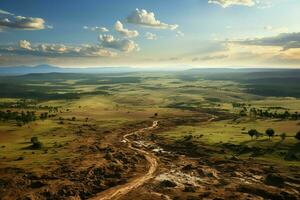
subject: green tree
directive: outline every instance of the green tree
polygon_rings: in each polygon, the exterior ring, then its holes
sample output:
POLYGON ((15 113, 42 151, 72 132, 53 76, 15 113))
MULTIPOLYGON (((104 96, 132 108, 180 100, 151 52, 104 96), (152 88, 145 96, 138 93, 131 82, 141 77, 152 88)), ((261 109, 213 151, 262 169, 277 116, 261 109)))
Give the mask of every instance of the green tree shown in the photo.
POLYGON ((250 139, 253 139, 253 136, 257 136, 258 135, 258 131, 256 129, 252 129, 248 131, 248 135, 252 138, 250 139))
POLYGON ((270 140, 272 136, 273 137, 275 133, 275 131, 271 128, 268 128, 265 132, 267 136, 268 134, 268 136, 270 140))
POLYGON ((300 132, 299 130, 295 136, 296 139, 299 140, 300 140, 300 132))

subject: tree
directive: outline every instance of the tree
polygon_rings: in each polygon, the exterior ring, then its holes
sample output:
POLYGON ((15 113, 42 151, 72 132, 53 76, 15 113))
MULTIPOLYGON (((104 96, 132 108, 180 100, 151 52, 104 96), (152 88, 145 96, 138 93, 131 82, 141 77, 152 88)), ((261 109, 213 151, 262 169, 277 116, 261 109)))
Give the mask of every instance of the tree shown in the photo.
POLYGON ((252 138, 250 139, 253 139, 253 136, 257 136, 258 135, 258 131, 256 129, 252 129, 248 131, 248 135, 252 138))
POLYGON ((283 134, 280 134, 281 139, 283 142, 286 138, 286 133, 281 133, 283 134))
POLYGON ((37 137, 32 137, 31 140, 32 145, 31 146, 32 149, 41 149, 43 146, 43 144, 39 141, 37 137))
POLYGON ((245 110, 241 110, 239 114, 239 115, 243 117, 243 116, 247 116, 247 114, 245 110))
POLYGON ((296 139, 299 140, 300 140, 300 132, 299 130, 295 136, 296 139))
POLYGON ((275 133, 275 131, 271 128, 268 128, 265 132, 268 136, 270 140, 272 136, 273 137, 275 133))

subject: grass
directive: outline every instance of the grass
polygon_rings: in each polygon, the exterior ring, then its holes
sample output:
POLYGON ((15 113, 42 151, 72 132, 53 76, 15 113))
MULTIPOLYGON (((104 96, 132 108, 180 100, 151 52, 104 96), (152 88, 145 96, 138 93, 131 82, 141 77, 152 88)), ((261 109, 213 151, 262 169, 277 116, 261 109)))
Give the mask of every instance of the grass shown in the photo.
POLYGON ((51 152, 55 143, 60 144, 65 144, 73 140, 76 137, 69 131, 71 130, 66 130, 64 126, 58 125, 55 121, 51 120, 45 120, 43 121, 33 122, 27 125, 20 127, 15 126, 5 123, 6 124, 0 123, 1 134, 0 151, 0 155, 3 155, 5 162, 1 162, 1 158, 0 161, 2 166, 12 166, 25 168, 29 168, 36 164, 45 164, 55 159, 61 158, 65 158, 66 152, 61 150, 54 154, 51 152), (31 145, 30 138, 34 136, 38 137, 40 142, 42 142, 44 147, 40 150, 31 150, 27 148, 31 145), (24 160, 17 161, 15 160, 20 157, 24 157, 24 160), (49 149, 49 153, 45 154, 44 150, 49 149))
MULTIPOLYGON (((176 116, 180 117, 194 114, 189 108, 216 108, 229 112, 238 113, 237 109, 232 108, 232 102, 251 104, 253 107, 266 109, 272 107, 281 107, 291 112, 300 111, 300 99, 288 97, 266 97, 248 93, 244 85, 233 80, 204 80, 201 76, 189 77, 178 76, 178 74, 148 72, 150 73, 141 73, 117 75, 112 76, 108 75, 64 74, 45 74, 41 76, 31 75, 17 77, 3 78, 0 83, 13 83, 15 87, 9 87, 13 90, 16 86, 16 90, 10 93, 20 95, 17 91, 18 85, 24 85, 26 93, 24 98, 36 99, 38 106, 59 106, 58 116, 53 119, 43 121, 39 120, 19 128, 14 123, 0 122, 0 146, 6 146, 0 149, 0 154, 7 157, 5 164, 22 166, 25 162, 30 167, 28 160, 32 160, 36 163, 47 163, 55 159, 68 156, 67 151, 63 150, 55 154, 43 154, 41 150, 32 155, 30 150, 23 150, 28 144, 23 142, 30 141, 31 136, 38 136, 41 142, 47 147, 52 147, 55 142, 63 144, 76 138, 74 131, 68 123, 75 125, 82 125, 88 117, 90 122, 95 123, 101 128, 116 128, 127 122, 135 122, 149 119, 156 113, 161 117, 167 118, 176 116), (26 160, 21 161, 11 161, 25 153, 26 160), (65 124, 58 124, 58 117, 64 118, 65 124), (29 95, 31 91, 38 93, 40 97, 29 95), (79 98, 69 98, 68 93, 72 94, 79 98), (102 94, 92 94, 97 91, 106 92, 102 94), (69 121, 72 117, 76 117, 76 121, 69 121), (49 93, 54 94, 48 100, 49 93), (63 94, 57 96, 55 94, 63 94)), ((271 127, 279 134, 285 131, 289 137, 280 145, 280 149, 286 150, 297 143, 293 137, 300 128, 299 121, 251 120, 242 117, 235 121, 228 120, 208 123, 204 123, 187 126, 179 126, 169 131, 160 134, 173 142, 191 133, 194 139, 213 146, 221 143, 228 143, 255 146, 262 148, 268 148, 277 143, 281 138, 276 137, 270 142, 266 136, 252 141, 246 132, 255 127, 260 133, 271 127)), ((2 97, 0 103, 15 102, 19 99, 2 97)), ((266 156, 259 159, 273 159, 266 156)), ((275 160, 280 157, 274 155, 275 160)), ((5 162, 0 159, 1 164, 5 162)), ((5 94, 9 96, 10 92, 5 94)))
MULTIPOLYGON (((214 122, 202 123, 190 126, 179 126, 172 130, 161 133, 160 136, 166 138, 170 141, 179 141, 188 135, 193 135, 193 141, 200 142, 212 146, 219 146, 226 143, 243 146, 259 148, 265 150, 270 149, 274 149, 275 153, 260 155, 259 159, 271 161, 273 160, 279 163, 283 161, 283 156, 279 153, 286 153, 290 150, 295 148, 300 143, 294 137, 296 133, 300 130, 300 126, 298 121, 288 121, 266 120, 257 120, 255 121, 247 119, 241 119, 239 120, 227 120, 214 122), (252 139, 246 132, 251 129, 257 129, 263 135, 256 139, 252 139), (273 128, 275 131, 275 136, 270 140, 264 133, 267 128, 273 128), (284 132, 287 134, 286 140, 282 141, 279 135, 284 132)), ((286 161, 284 162, 293 165, 296 163, 300 164, 299 161, 286 161)), ((296 149, 294 153, 300 154, 296 149)), ((251 154, 247 154, 243 156, 248 156, 251 154)))

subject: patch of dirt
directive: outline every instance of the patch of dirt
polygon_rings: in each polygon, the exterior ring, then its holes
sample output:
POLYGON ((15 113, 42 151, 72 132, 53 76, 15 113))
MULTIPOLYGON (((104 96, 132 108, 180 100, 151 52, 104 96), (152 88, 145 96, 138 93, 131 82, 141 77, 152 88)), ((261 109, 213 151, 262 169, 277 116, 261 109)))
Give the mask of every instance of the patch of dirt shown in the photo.
POLYGON ((77 128, 77 138, 68 145, 69 151, 77 152, 78 156, 69 158, 64 158, 54 161, 38 170, 34 169, 33 171, 26 170, 19 168, 0 168, 0 199, 6 200, 15 199, 86 199, 100 192, 116 186, 126 183, 145 171, 147 167, 144 165, 146 161, 144 156, 140 153, 128 148, 125 144, 121 143, 119 139, 125 133, 133 132, 143 127, 149 123, 128 124, 121 129, 105 130, 96 135, 94 131, 99 131, 95 125, 83 125, 77 128))

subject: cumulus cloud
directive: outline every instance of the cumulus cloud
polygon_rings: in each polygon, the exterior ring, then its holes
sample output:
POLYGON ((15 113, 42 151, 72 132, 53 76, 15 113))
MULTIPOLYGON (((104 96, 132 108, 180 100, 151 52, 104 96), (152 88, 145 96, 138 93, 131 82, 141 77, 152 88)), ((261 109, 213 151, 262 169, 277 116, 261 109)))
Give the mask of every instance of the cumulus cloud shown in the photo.
POLYGON ((44 19, 40 18, 27 17, 19 16, 15 16, 11 18, 6 18, 0 19, 0 27, 5 28, 17 29, 30 30, 38 30, 45 29, 45 23, 44 19))
POLYGON ((129 30, 125 28, 124 28, 123 24, 119 21, 118 20, 115 24, 115 26, 114 26, 116 31, 122 35, 128 38, 130 38, 137 37, 139 34, 139 32, 135 30, 129 30))
POLYGON ((248 39, 240 41, 237 41, 235 42, 241 44, 246 45, 266 46, 270 46, 281 47, 283 51, 284 50, 296 48, 300 48, 300 32, 297 32, 293 33, 282 33, 276 36, 272 37, 256 38, 252 39, 248 39))
POLYGON ((109 32, 109 31, 106 27, 102 27, 94 26, 95 27, 84 26, 83 29, 93 31, 97 31, 105 33, 103 32, 109 32))
POLYGON ((49 57, 109 57, 114 56, 117 54, 104 48, 99 45, 87 45, 73 46, 61 44, 40 44, 32 45, 29 41, 25 40, 20 40, 18 46, 0 46, 0 52, 5 54, 26 55, 42 56, 49 57))
POLYGON ((176 24, 170 24, 164 23, 160 21, 155 18, 155 14, 152 12, 148 12, 147 10, 143 9, 137 9, 131 13, 126 19, 127 22, 130 23, 147 27, 153 28, 166 29, 174 30, 179 26, 176 24))
POLYGON ((108 48, 117 50, 126 52, 130 52, 135 50, 137 51, 139 50, 139 46, 134 41, 127 39, 117 39, 115 38, 111 35, 99 35, 99 37, 100 45, 104 47, 104 48, 108 48))
POLYGON ((145 37, 146 39, 151 40, 156 40, 157 39, 157 35, 153 33, 149 32, 146 32, 145 37))
POLYGON ((19 43, 19 47, 23 49, 32 50, 31 45, 31 43, 25 40, 20 40, 19 43))
POLYGON ((248 7, 253 6, 255 5, 255 1, 253 0, 209 0, 208 3, 218 4, 219 5, 225 8, 228 7, 235 5, 250 6, 248 7))

